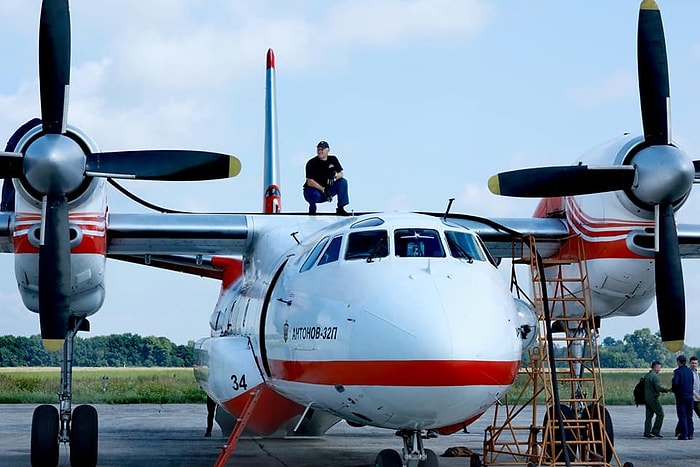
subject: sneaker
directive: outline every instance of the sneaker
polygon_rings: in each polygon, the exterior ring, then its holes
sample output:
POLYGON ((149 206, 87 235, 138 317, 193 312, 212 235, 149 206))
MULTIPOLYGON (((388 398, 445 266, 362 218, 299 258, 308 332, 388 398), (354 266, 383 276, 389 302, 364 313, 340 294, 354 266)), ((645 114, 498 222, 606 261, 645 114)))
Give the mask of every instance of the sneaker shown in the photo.
POLYGON ((345 211, 344 207, 338 207, 336 210, 336 214, 340 216, 348 216, 351 214, 346 211, 345 211))
POLYGON ((653 433, 652 431, 651 436, 654 437, 659 438, 663 438, 663 436, 662 435, 658 433, 653 433))
POLYGON ((688 440, 688 438, 684 436, 680 436, 679 435, 678 440, 688 440))
POLYGON ((649 439, 650 439, 653 437, 649 434, 644 434, 643 437, 649 439))

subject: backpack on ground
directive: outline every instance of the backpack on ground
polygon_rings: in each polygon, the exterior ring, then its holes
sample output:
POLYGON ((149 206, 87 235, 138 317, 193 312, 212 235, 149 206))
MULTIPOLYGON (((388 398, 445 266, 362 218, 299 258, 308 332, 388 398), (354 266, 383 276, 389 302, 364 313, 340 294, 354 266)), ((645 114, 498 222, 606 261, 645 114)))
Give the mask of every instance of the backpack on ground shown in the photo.
POLYGON ((646 404, 645 395, 645 379, 643 376, 635 386, 633 390, 634 400, 637 406, 646 404))

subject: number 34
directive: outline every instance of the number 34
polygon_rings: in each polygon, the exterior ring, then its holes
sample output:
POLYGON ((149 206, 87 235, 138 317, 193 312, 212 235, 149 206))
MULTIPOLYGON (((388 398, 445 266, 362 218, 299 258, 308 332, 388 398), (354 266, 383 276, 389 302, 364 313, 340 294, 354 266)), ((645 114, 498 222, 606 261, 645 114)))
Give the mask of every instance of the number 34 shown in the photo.
POLYGON ((235 375, 231 375, 230 380, 231 378, 232 386, 233 390, 237 391, 241 389, 246 390, 248 386, 247 386, 245 374, 241 374, 240 377, 234 374, 235 375))

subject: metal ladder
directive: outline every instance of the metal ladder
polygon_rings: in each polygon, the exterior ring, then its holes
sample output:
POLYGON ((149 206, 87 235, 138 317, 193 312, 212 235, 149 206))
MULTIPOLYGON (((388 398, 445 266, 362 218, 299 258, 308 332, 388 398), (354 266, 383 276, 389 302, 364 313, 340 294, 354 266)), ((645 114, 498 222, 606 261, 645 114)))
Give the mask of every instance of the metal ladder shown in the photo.
POLYGON ((240 417, 237 421, 235 426, 215 463, 215 467, 224 467, 233 451, 235 450, 237 443, 245 428, 260 397, 262 396, 264 389, 263 384, 252 389, 249 394, 249 398, 245 405, 240 417))
POLYGON ((556 259, 543 259, 542 264, 546 269, 545 283, 551 295, 547 299, 554 324, 552 340, 556 347, 551 369, 545 322, 543 290, 534 237, 513 244, 513 269, 511 279, 511 290, 515 296, 529 302, 536 310, 538 317, 538 342, 529 352, 518 382, 496 406, 493 424, 486 429, 484 436, 484 465, 565 466, 558 418, 554 411, 554 378, 556 378, 564 428, 565 442, 569 456, 570 465, 580 465, 608 467, 613 459, 621 466, 605 426, 612 423, 604 406, 604 396, 597 341, 597 322, 590 307, 590 289, 582 239, 575 235, 562 241, 560 252, 556 259), (532 288, 529 294, 518 285, 515 270, 517 264, 529 265, 532 288))

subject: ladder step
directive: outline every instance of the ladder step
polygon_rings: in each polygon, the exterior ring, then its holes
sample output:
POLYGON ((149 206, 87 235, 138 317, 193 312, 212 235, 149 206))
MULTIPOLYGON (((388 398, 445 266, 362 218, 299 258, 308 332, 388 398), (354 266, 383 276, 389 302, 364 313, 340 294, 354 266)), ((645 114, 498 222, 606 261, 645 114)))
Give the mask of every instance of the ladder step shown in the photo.
POLYGON ((251 390, 249 394, 249 398, 245 405, 240 417, 237 421, 235 426, 221 452, 215 464, 215 467, 221 467, 225 466, 228 459, 235 449, 236 445, 246 426, 252 414, 254 408, 263 392, 264 388, 262 385, 251 390))

